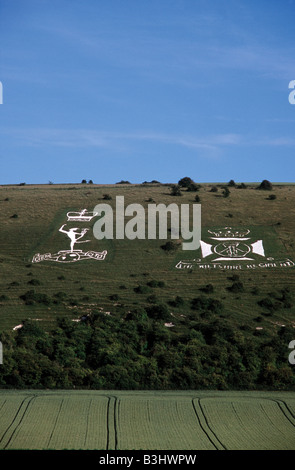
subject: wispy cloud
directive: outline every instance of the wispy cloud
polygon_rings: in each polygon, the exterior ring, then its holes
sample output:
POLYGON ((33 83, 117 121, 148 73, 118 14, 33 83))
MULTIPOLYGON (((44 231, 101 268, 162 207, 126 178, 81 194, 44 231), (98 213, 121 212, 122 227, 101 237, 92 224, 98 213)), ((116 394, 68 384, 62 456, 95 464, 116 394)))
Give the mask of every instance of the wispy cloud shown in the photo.
POLYGON ((229 133, 207 135, 177 134, 173 134, 150 131, 127 132, 115 131, 104 131, 92 129, 65 129, 43 128, 28 128, 24 129, 2 128, 0 131, 0 135, 8 137, 15 145, 27 147, 39 147, 76 148, 88 150, 98 148, 107 149, 118 153, 130 150, 135 148, 137 143, 155 144, 171 146, 177 146, 189 149, 200 151, 202 156, 210 158, 219 156, 226 148, 235 147, 265 146, 266 147, 295 147, 295 139, 287 136, 265 136, 261 137, 229 133))
POLYGON ((222 134, 203 136, 198 136, 183 134, 174 134, 151 132, 112 132, 84 129, 46 129, 42 128, 38 129, 9 129, 2 128, 0 133, 14 139, 18 145, 22 145, 35 147, 52 146, 56 147, 103 148, 119 149, 123 145, 131 145, 134 143, 143 141, 147 142, 171 145, 176 145, 189 148, 216 151, 219 147, 237 145, 241 143, 241 136, 238 134, 222 134))

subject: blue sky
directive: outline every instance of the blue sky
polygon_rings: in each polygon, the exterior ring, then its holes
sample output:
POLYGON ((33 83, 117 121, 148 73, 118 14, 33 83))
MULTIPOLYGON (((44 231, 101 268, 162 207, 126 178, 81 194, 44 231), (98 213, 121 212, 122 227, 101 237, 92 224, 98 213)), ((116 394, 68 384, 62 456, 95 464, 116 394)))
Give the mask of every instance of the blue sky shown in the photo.
POLYGON ((25 183, 79 183, 84 179, 99 183, 115 183, 122 180, 138 183, 155 180, 165 183, 177 182, 182 177, 189 176, 197 182, 251 182, 266 179, 275 182, 295 182, 295 106, 289 103, 289 82, 295 79, 295 0, 0 0, 0 80, 3 86, 3 102, 0 106, 0 184, 25 183))

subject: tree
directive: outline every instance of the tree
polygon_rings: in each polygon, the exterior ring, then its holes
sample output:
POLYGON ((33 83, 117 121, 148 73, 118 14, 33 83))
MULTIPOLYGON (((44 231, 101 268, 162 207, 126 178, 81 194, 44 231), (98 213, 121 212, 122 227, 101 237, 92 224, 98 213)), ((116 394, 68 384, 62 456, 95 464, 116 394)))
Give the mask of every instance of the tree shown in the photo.
POLYGON ((178 182, 178 185, 181 187, 187 187, 194 183, 194 181, 189 177, 185 177, 181 178, 178 182))
POLYGON ((263 180, 258 188, 258 189, 263 190, 272 190, 272 184, 271 182, 267 180, 263 180))

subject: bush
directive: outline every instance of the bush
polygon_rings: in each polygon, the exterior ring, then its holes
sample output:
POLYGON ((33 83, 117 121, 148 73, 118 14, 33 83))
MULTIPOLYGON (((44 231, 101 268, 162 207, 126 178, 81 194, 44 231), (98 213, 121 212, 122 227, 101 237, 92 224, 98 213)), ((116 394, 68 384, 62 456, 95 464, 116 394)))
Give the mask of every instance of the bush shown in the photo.
POLYGON ((226 197, 224 198, 229 197, 230 193, 230 189, 229 191, 228 187, 225 187, 223 190, 223 196, 226 197))
POLYGON ((177 295, 174 300, 170 301, 169 304, 174 307, 180 307, 184 305, 184 299, 180 296, 177 295))
POLYGON ((272 194, 270 196, 269 194, 268 200, 274 200, 278 197, 276 195, 272 194))
POLYGON ((31 291, 28 291, 24 294, 20 296, 21 299, 25 301, 26 305, 32 305, 35 303, 42 303, 46 305, 49 305, 51 302, 50 298, 45 294, 39 293, 37 293, 33 290, 29 290, 31 291))
POLYGON ((188 187, 193 184, 194 184, 194 181, 189 177, 185 177, 181 178, 178 182, 178 185, 181 187, 188 187))
POLYGON ((263 180, 258 188, 258 189, 263 190, 272 190, 272 184, 271 182, 267 180, 263 180))
POLYGON ((174 196, 181 196, 182 194, 180 188, 180 186, 178 185, 172 185, 171 188, 171 195, 174 196))
POLYGON ((244 291, 244 287, 242 282, 238 281, 234 282, 233 282, 232 286, 228 287, 227 289, 232 292, 235 293, 245 292, 244 291))
POLYGON ((112 200, 112 197, 108 194, 104 194, 103 197, 104 200, 112 200))
POLYGON ((195 183, 192 183, 187 186, 187 191, 194 192, 199 191, 200 186, 195 183))
POLYGON ((41 282, 37 279, 30 279, 32 280, 28 281, 28 284, 38 286, 36 285, 41 285, 41 282))
POLYGON ((170 313, 168 307, 164 304, 157 304, 150 306, 146 307, 146 310, 149 317, 154 319, 155 320, 167 320, 171 319, 170 313))
POLYGON ((174 242, 169 240, 165 244, 161 246, 162 249, 166 251, 174 251, 178 248, 178 244, 174 242))
POLYGON ((158 287, 164 287, 166 282, 162 281, 150 280, 152 281, 148 281, 147 284, 148 286, 153 288, 158 287))
POLYGON ((212 284, 208 284, 205 286, 200 288, 200 290, 206 293, 213 293, 214 289, 213 285, 212 284))
POLYGON ((134 288, 134 292, 142 294, 148 293, 150 292, 150 288, 148 286, 144 286, 140 285, 134 288))
POLYGON ((257 302, 259 306, 266 309, 270 312, 272 312, 279 309, 281 306, 281 305, 278 301, 274 301, 274 303, 269 297, 265 297, 257 302))
POLYGON ((111 294, 109 297, 110 300, 114 301, 118 301, 119 299, 119 295, 117 294, 111 294))
POLYGON ((191 303, 191 308, 200 312, 201 313, 206 312, 217 313, 215 314, 222 312, 223 308, 223 305, 220 301, 213 298, 204 296, 205 295, 202 295, 198 297, 193 299, 191 303))

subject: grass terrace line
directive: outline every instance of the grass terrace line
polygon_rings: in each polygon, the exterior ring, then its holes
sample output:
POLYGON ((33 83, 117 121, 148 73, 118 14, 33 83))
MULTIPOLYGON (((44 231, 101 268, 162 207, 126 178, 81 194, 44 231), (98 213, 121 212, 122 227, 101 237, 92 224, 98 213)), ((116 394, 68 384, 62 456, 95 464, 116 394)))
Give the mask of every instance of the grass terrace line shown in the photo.
MULTIPOLYGON (((157 225, 158 227, 158 239, 168 239, 168 218, 170 213, 171 223, 171 239, 179 239, 180 236, 187 241, 182 243, 182 250, 195 250, 200 247, 201 231, 201 204, 192 204, 192 229, 190 229, 190 205, 172 203, 168 205, 152 203, 148 204, 147 215, 147 238, 151 240, 157 238, 157 225)), ((130 240, 146 238, 146 212, 144 207, 140 204, 135 203, 129 204, 125 209, 124 196, 116 196, 116 213, 114 218, 113 210, 110 204, 102 203, 95 206, 94 213, 100 217, 94 224, 93 231, 95 238, 99 240, 105 239, 113 239, 115 234, 115 239, 124 239, 125 237, 130 240), (131 217, 133 218, 125 223, 125 217, 131 217), (115 231, 114 228, 114 220, 115 222, 115 231)))

